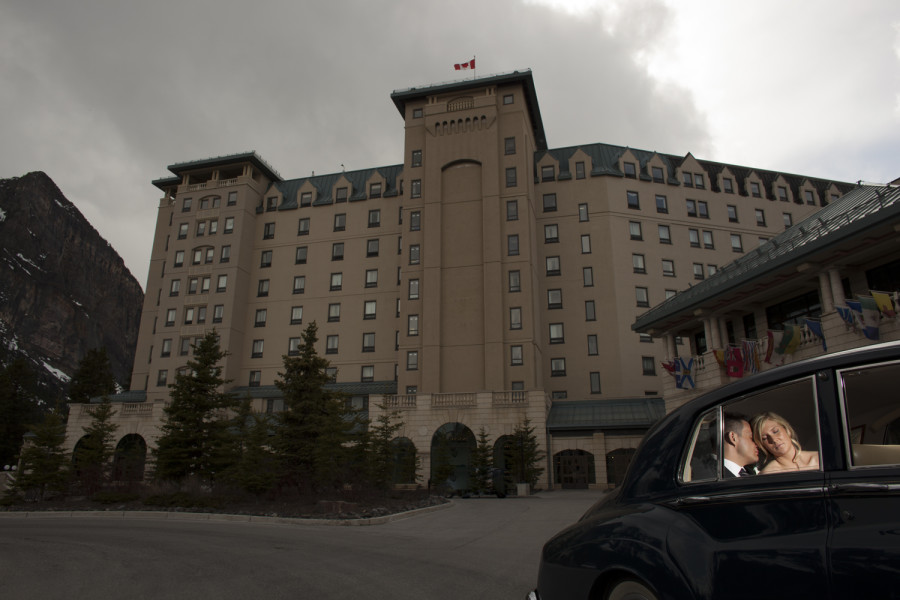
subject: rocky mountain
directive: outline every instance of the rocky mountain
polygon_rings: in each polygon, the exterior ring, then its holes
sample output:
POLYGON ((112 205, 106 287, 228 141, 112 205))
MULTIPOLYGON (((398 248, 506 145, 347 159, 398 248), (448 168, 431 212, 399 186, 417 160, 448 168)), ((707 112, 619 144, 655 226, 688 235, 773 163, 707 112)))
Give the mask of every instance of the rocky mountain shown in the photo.
POLYGON ((126 390, 132 367, 143 299, 142 289, 115 250, 99 234, 45 173, 33 172, 21 177, 0 180, 0 363, 7 365, 18 357, 25 357, 40 379, 42 401, 51 402, 65 397, 68 381, 87 350, 105 347, 117 380, 126 390))

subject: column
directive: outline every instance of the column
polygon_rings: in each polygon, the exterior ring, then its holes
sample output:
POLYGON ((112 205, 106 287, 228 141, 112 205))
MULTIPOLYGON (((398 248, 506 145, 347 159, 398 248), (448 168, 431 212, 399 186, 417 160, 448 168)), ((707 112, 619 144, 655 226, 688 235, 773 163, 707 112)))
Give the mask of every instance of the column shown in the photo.
POLYGON ((820 298, 822 305, 822 310, 823 314, 829 313, 834 310, 834 300, 833 298, 831 284, 828 273, 822 272, 818 274, 820 298))
POLYGON ((676 350, 675 343, 674 335, 670 334, 666 334, 664 338, 665 347, 666 353, 666 359, 670 360, 674 359, 676 355, 675 350, 676 350))
POLYGON ((833 301, 833 305, 841 305, 845 303, 846 298, 845 298, 839 270, 836 267, 828 270, 828 274, 831 282, 831 286, 833 301))

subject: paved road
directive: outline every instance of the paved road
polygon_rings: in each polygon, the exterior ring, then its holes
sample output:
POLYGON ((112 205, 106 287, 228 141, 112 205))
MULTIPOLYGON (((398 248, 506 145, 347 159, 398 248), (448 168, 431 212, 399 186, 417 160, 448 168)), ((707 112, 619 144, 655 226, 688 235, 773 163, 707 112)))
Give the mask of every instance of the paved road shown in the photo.
POLYGON ((261 598, 345 599, 372 598, 399 599, 522 598, 534 584, 541 545, 553 534, 574 521, 601 495, 594 491, 554 491, 526 498, 456 500, 451 507, 380 525, 361 527, 345 527, 225 521, 97 516, 52 517, 33 514, 27 518, 0 512, 0 597, 12 599, 38 598, 42 600, 90 598, 171 599, 238 599, 261 598))

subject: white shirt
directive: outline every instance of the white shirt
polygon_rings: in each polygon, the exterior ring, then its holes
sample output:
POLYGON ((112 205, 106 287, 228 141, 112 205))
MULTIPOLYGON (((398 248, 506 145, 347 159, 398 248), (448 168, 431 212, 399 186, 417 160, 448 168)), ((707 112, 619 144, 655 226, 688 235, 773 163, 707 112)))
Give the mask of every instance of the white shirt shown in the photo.
POLYGON ((723 459, 723 464, 725 468, 729 471, 736 477, 740 477, 739 474, 742 468, 741 466, 728 459, 723 459))

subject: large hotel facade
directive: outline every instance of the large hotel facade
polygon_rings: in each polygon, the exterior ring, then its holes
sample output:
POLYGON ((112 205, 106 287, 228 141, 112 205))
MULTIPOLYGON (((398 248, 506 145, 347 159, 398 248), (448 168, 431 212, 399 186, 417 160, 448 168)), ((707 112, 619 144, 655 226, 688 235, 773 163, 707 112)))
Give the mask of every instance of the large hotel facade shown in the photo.
MULTIPOLYGON (((432 442, 439 429, 458 441, 456 487, 465 487, 468 441, 483 428, 495 443, 528 418, 548 456, 543 486, 605 486, 616 483, 644 432, 664 413, 663 390, 670 378, 659 366, 668 357, 696 353, 695 339, 635 332, 631 325, 647 309, 692 286, 847 192, 848 184, 599 143, 548 149, 531 71, 396 91, 391 96, 403 122, 405 139, 402 163, 355 171, 285 179, 254 152, 170 165, 171 177, 153 181, 161 193, 131 390, 119 396, 119 436, 135 445, 154 445, 170 385, 196 339, 214 327, 226 352, 224 375, 234 392, 252 396, 256 410, 277 412, 282 404, 275 383, 285 355, 296 351, 302 331, 313 320, 319 328, 319 352, 331 361, 335 386, 373 419, 383 410, 399 411, 405 437, 422 458, 423 482, 429 479, 432 442)), ((69 427, 71 447, 89 416, 74 409, 69 427)))

